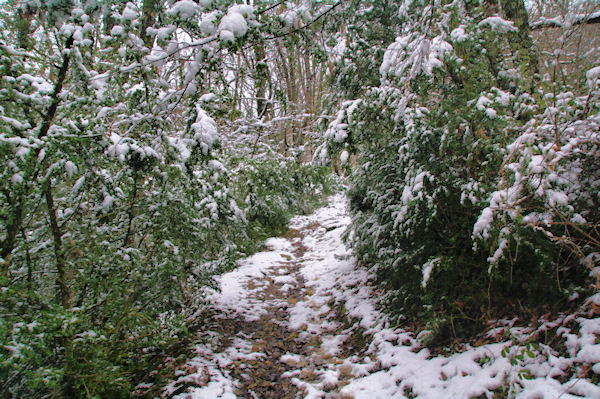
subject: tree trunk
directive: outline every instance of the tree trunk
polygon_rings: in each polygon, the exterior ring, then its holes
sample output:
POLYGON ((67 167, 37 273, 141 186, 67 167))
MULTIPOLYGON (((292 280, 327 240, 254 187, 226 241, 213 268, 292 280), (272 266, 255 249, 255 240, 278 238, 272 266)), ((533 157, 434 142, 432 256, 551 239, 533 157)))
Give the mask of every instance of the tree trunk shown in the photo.
POLYGON ((134 185, 130 197, 130 206, 128 212, 128 226, 123 242, 123 247, 129 247, 133 246, 133 221, 137 214, 137 206, 136 206, 138 198, 138 187, 141 182, 141 178, 138 170, 134 169, 133 174, 133 183, 134 185))
MULTIPOLYGON (((65 82, 70 60, 70 52, 65 52, 63 56, 63 61, 59 70, 57 80, 52 93, 50 105, 44 117, 43 122, 38 135, 38 138, 42 138, 46 136, 56 113, 60 99, 59 95, 65 82)), ((70 36, 65 43, 65 49, 70 50, 74 42, 73 36, 70 36)), ((37 155, 33 158, 37 159, 37 155)))
POLYGON ((266 90, 269 78, 269 72, 268 65, 266 62, 266 55, 263 43, 259 41, 254 49, 256 61, 255 74, 256 104, 256 114, 259 119, 266 115, 268 104, 266 97, 266 90))
POLYGON ((6 238, 0 242, 1 244, 1 252, 0 254, 2 262, 2 274, 4 277, 8 277, 8 273, 11 261, 12 253, 14 249, 16 238, 21 226, 23 214, 23 202, 20 198, 16 200, 17 204, 14 204, 10 194, 7 189, 4 191, 7 202, 11 208, 15 208, 12 214, 12 219, 7 226, 6 238))
POLYGON ((62 306, 67 307, 69 306, 70 293, 67 284, 66 264, 62 242, 62 233, 57 221, 56 210, 51 185, 51 179, 49 176, 43 187, 50 225, 51 232, 53 240, 57 274, 57 278, 56 282, 59 302, 62 306))
POLYGON ((153 25, 156 19, 157 12, 160 6, 158 0, 144 0, 142 7, 142 14, 143 12, 142 22, 140 28, 140 35, 146 48, 151 49, 153 44, 154 38, 146 33, 147 29, 153 25))
POLYGON ((20 47, 26 50, 31 50, 33 46, 32 34, 31 25, 31 18, 33 13, 29 11, 29 7, 26 4, 24 7, 17 10, 16 16, 15 25, 17 32, 17 40, 19 47, 20 47))
POLYGON ((523 77, 523 82, 527 90, 532 94, 539 82, 539 58, 532 39, 529 23, 529 17, 523 0, 501 0, 503 11, 507 19, 513 21, 515 26, 518 28, 518 32, 509 33, 509 40, 512 51, 516 54, 516 61, 523 77))
MULTIPOLYGON (((1 246, 0 254, 2 261, 2 275, 7 276, 13 251, 15 245, 16 237, 21 228, 23 217, 23 209, 31 184, 37 179, 40 169, 38 168, 29 176, 25 176, 28 182, 23 191, 17 198, 13 199, 7 189, 5 193, 7 201, 12 207, 14 211, 11 220, 7 227, 7 232, 6 239, 0 242, 1 246)), ((70 61, 70 53, 63 53, 63 59, 51 97, 51 102, 44 116, 38 135, 39 140, 47 135, 57 110, 60 99, 59 95, 65 82, 70 61)), ((31 166, 33 170, 42 147, 38 147, 30 158, 31 166)), ((71 35, 65 43, 65 49, 70 49, 75 41, 71 35)))

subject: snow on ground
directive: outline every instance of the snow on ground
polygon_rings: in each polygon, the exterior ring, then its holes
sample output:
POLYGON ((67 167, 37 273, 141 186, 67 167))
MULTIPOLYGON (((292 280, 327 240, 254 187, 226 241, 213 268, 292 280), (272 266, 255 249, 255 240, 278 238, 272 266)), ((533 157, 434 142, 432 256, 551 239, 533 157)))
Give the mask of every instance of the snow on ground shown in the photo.
MULTIPOLYGON (((289 258, 293 255, 286 251, 290 249, 289 241, 279 238, 271 238, 266 241, 265 246, 271 250, 258 253, 244 260, 241 266, 237 269, 220 277, 220 284, 221 292, 212 296, 216 305, 220 308, 229 311, 235 311, 241 315, 248 321, 257 320, 261 315, 266 314, 271 303, 261 300, 261 298, 253 297, 250 293, 259 289, 250 282, 258 282, 268 276, 270 267, 289 258)), ((276 276, 279 280, 287 276, 276 276)))
MULTIPOLYGON (((493 397, 495 392, 502 392, 509 397, 528 398, 600 398, 600 388, 589 380, 600 372, 600 318, 559 319, 553 323, 541 324, 537 331, 576 322, 577 328, 560 327, 557 331, 564 339, 569 355, 562 355, 545 345, 527 345, 535 329, 514 328, 511 320, 489 333, 514 337, 509 341, 468 348, 463 352, 447 356, 431 355, 411 332, 390 327, 388 317, 376 308, 377 291, 370 285, 368 271, 356 266, 355 260, 341 238, 350 221, 343 195, 332 197, 329 205, 308 216, 293 218, 290 229, 300 233, 286 238, 271 238, 265 243, 267 249, 242 261, 238 269, 220 277, 221 292, 212 294, 215 307, 226 317, 243 319, 246 323, 256 322, 268 327, 266 320, 285 328, 295 345, 276 355, 269 351, 260 352, 254 332, 239 331, 226 348, 218 348, 212 343, 197 346, 198 356, 188 362, 185 368, 196 372, 182 374, 165 389, 165 396, 171 396, 183 383, 191 386, 177 398, 214 398, 263 397, 251 388, 260 384, 241 381, 261 378, 261 373, 234 370, 255 361, 273 359, 286 367, 276 381, 290 381, 299 391, 295 397, 316 398, 456 398, 493 397), (246 390, 244 395, 239 388, 243 383, 246 390)), ((600 305, 600 293, 590 299, 592 308, 600 305)))

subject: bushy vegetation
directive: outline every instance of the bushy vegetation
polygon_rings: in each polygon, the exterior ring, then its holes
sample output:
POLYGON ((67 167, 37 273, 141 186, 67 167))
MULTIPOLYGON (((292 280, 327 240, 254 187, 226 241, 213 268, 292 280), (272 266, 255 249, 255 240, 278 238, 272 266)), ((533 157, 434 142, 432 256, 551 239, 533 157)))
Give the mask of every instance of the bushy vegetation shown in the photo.
MULTIPOLYGON (((353 223, 349 239, 362 263, 372 268, 387 291, 388 306, 403 320, 419 321, 434 332, 428 342, 443 345, 449 338, 473 336, 490 317, 522 314, 527 309, 564 310, 572 298, 588 296, 598 285, 598 192, 599 176, 592 164, 598 161, 599 130, 598 69, 590 62, 581 76, 558 80, 560 60, 555 60, 555 74, 540 74, 537 55, 529 33, 527 14, 520 1, 502 1, 502 11, 492 2, 443 2, 437 6, 417 1, 400 6, 400 35, 389 45, 380 63, 381 83, 341 104, 338 116, 327 128, 329 157, 348 157, 347 151, 359 156, 352 174, 349 193, 353 223), (414 16, 429 15, 425 22, 414 16)), ((362 21, 376 27, 386 19, 362 21)))
POLYGON ((250 232, 253 236, 265 238, 284 233, 290 218, 297 213, 307 214, 317 205, 321 195, 331 193, 333 182, 327 168, 301 164, 294 160, 258 160, 245 164, 238 181, 239 193, 244 202, 245 212, 249 225, 250 232))
MULTIPOLYGON (((324 170, 298 164, 294 161, 266 161, 252 161, 234 175, 220 171, 216 178, 214 172, 188 179, 174 175, 161 184, 165 189, 155 193, 146 191, 135 203, 136 220, 133 228, 126 222, 133 205, 124 199, 105 213, 101 210, 78 215, 78 224, 72 223, 68 234, 66 287, 69 294, 66 307, 52 297, 61 293, 53 287, 52 248, 43 248, 49 237, 44 228, 43 215, 27 214, 40 229, 31 229, 27 240, 18 240, 13 262, 23 267, 19 270, 10 270, 10 280, 3 276, 1 340, 3 346, 1 370, 4 391, 20 397, 59 394, 69 396, 129 397, 136 381, 164 357, 163 351, 186 336, 191 316, 203 308, 202 287, 214 285, 212 277, 232 268, 239 257, 256 249, 265 238, 283 231, 291 215, 308 211, 320 201, 331 185, 324 170), (129 245, 126 238, 129 231, 136 236, 129 245)), ((55 196, 60 198, 61 190, 55 190, 55 196)))
POLYGON ((236 260, 259 248, 263 239, 283 231, 291 215, 309 211, 332 187, 326 168, 308 165, 272 150, 249 153, 235 137, 223 145, 230 113, 219 106, 232 101, 220 67, 225 53, 240 50, 246 28, 258 28, 253 10, 222 1, 205 10, 191 1, 165 7, 158 1, 134 3, 61 1, 55 2, 8 2, 2 5, 0 27, 0 253, 0 397, 130 397, 137 384, 202 322, 197 317, 206 306, 203 290, 215 286, 214 276, 236 267, 236 260), (198 31, 198 25, 207 14, 230 20, 219 37, 214 21, 198 31), (189 38, 180 43, 177 36, 186 34, 204 44, 189 47, 189 38))

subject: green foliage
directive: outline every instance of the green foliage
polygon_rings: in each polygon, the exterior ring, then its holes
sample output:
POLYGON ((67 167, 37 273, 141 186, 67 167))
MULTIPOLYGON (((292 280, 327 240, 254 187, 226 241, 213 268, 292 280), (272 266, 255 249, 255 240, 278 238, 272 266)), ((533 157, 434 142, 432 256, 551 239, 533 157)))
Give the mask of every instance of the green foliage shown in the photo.
POLYGON ((71 397, 128 397, 133 388, 134 375, 146 372, 152 361, 153 355, 175 338, 174 333, 183 320, 171 320, 167 329, 155 319, 150 319, 148 310, 125 307, 106 295, 102 303, 79 308, 66 309, 46 304, 34 291, 26 286, 12 286, 2 291, 2 310, 6 316, 0 325, 0 337, 3 347, 1 355, 0 372, 3 382, 2 391, 16 397, 42 397, 60 394, 71 397))
MULTIPOLYGON (((399 37, 387 49, 380 67, 382 83, 365 93, 350 117, 339 118, 329 126, 329 157, 347 149, 358 153, 358 165, 353 171, 349 193, 354 232, 349 236, 360 261, 372 268, 388 290, 389 305, 401 317, 421 320, 432 332, 428 340, 436 346, 453 337, 471 335, 491 313, 520 310, 520 306, 562 306, 573 291, 584 290, 589 280, 581 259, 599 249, 586 225, 570 229, 568 237, 559 231, 565 223, 543 226, 544 215, 561 209, 563 220, 573 220, 575 208, 597 220, 593 196, 585 194, 586 206, 576 200, 575 190, 588 192, 584 183, 576 183, 577 189, 566 189, 569 205, 558 207, 552 192, 571 179, 539 180, 530 163, 536 158, 527 147, 532 143, 543 159, 555 159, 557 166, 560 158, 550 154, 550 133, 577 131, 574 115, 594 102, 567 100, 553 101, 571 110, 560 114, 565 121, 564 130, 547 120, 547 142, 538 128, 546 124, 531 117, 546 118, 542 91, 530 93, 534 77, 521 70, 519 54, 528 51, 525 42, 515 42, 512 28, 491 26, 484 5, 455 2, 433 7, 424 1, 401 7, 402 30, 399 37), (587 240, 589 244, 573 258, 564 252, 565 246, 587 240), (494 213, 492 226, 482 234, 482 227, 490 213, 494 213), (536 222, 521 220, 526 210, 539 210, 529 214, 536 222), (425 23, 414 15, 431 15, 425 23)), ((591 170, 579 166, 598 155, 590 146, 576 155, 571 152, 561 160, 586 177, 591 170)), ((588 143, 583 127, 581 133, 563 134, 559 142, 588 143)), ((554 169, 548 165, 543 176, 553 176, 554 169)))
POLYGON ((357 0, 343 3, 342 9, 330 22, 331 30, 337 30, 336 38, 338 47, 341 52, 331 75, 332 85, 338 95, 347 99, 355 99, 362 95, 368 87, 379 86, 380 79, 377 73, 382 60, 385 49, 393 39, 395 34, 395 28, 399 23, 399 3, 395 1, 383 1, 379 0, 355 1, 357 0))
POLYGON ((244 165, 238 176, 237 183, 239 198, 243 199, 245 214, 249 224, 249 234, 256 238, 262 239, 283 233, 290 218, 297 213, 305 214, 313 210, 323 196, 331 193, 332 184, 328 168, 309 165, 304 165, 295 160, 274 160, 265 159, 252 161, 244 165))
MULTIPOLYGON (((155 2, 158 15, 143 15, 144 9, 132 3, 83 4, 77 1, 62 1, 39 5, 10 3, 2 13, 0 44, 0 299, 0 397, 129 397, 134 388, 165 356, 168 347, 186 338, 192 317, 206 306, 203 294, 208 286, 216 289, 213 277, 236 266, 236 260, 258 248, 264 238, 282 231, 292 214, 310 211, 332 187, 326 170, 271 155, 271 159, 245 158, 234 162, 235 145, 224 147, 219 141, 220 126, 213 117, 227 117, 240 109, 223 109, 229 94, 221 95, 212 103, 201 96, 207 74, 212 73, 217 81, 207 92, 229 92, 221 70, 223 52, 240 50, 244 37, 229 45, 211 39, 187 50, 185 61, 156 47, 160 59, 148 58, 150 39, 139 31, 146 27, 151 35, 157 35, 157 24, 178 26, 192 36, 199 35, 197 23, 165 11, 164 3, 155 2), (30 18, 14 28, 35 32, 35 41, 19 40, 8 34, 19 14, 30 18)), ((167 47, 174 35, 168 28, 156 40, 167 47)), ((216 5, 226 11, 231 2, 224 1, 216 5)))
MULTIPOLYGON (((232 268, 238 258, 258 248, 262 239, 283 232, 290 217, 299 212, 308 212, 330 190, 331 184, 326 170, 289 161, 251 161, 234 176, 221 172, 217 178, 214 171, 199 171, 192 186, 177 169, 165 174, 158 181, 165 189, 156 193, 146 190, 136 203, 135 231, 144 231, 144 237, 136 239, 137 246, 121 246, 128 225, 122 221, 127 219, 131 204, 126 201, 113 207, 101 220, 89 220, 68 233, 71 238, 68 251, 77 257, 70 262, 73 273, 71 284, 73 308, 67 309, 54 305, 33 289, 31 283, 24 281, 3 284, 1 312, 4 316, 0 325, 0 340, 3 346, 0 373, 6 383, 1 390, 20 397, 51 395, 57 392, 70 396, 128 397, 138 379, 161 358, 155 356, 186 334, 187 317, 202 305, 201 287, 214 285, 211 277, 232 268), (235 193, 227 194, 230 186, 240 188, 235 193)), ((133 179, 126 179, 127 184, 136 184, 133 179)))

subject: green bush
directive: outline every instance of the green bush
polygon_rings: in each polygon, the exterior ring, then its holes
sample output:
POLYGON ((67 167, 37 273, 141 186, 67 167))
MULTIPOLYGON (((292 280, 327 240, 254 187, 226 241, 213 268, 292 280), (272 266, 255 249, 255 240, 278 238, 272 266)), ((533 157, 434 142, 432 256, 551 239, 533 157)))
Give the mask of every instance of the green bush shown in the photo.
MULTIPOLYGON (((201 293, 203 287, 215 285, 212 277, 233 268, 239 258, 256 250, 264 239, 283 232, 292 215, 311 211, 331 189, 332 184, 326 168, 303 165, 291 160, 262 160, 249 162, 235 172, 229 172, 214 163, 189 175, 177 168, 162 167, 149 173, 147 179, 162 190, 144 190, 141 196, 123 196, 101 217, 70 225, 66 236, 71 270, 69 286, 72 308, 65 308, 55 303, 46 290, 36 289, 37 277, 28 282, 27 274, 21 271, 22 278, 9 282, 3 279, 0 295, 0 361, 1 393, 13 397, 39 397, 57 395, 67 397, 129 397, 136 384, 146 379, 148 371, 158 366, 167 347, 186 339, 192 315, 206 305, 201 293), (125 239, 131 219, 132 241, 125 239), (129 219, 133 208, 136 217, 129 219)), ((121 192, 134 192, 133 184, 143 184, 122 173, 121 192)), ((12 260, 18 264, 28 264, 23 251, 12 260)), ((31 258, 29 268, 37 272, 42 266, 31 258)), ((48 254, 40 249, 35 256, 44 259, 48 254)))
MULTIPOLYGON (((426 328, 434 330, 429 342, 439 344, 452 337, 472 335, 488 317, 522 313, 525 308, 563 309, 572 293, 587 291, 590 283, 589 273, 597 263, 598 237, 590 228, 598 220, 595 169, 585 165, 597 157, 597 135, 592 127, 597 116, 583 112, 594 105, 594 91, 579 99, 565 93, 559 101, 535 85, 530 64, 522 61, 533 55, 527 48, 528 42, 517 38, 514 30, 494 30, 486 19, 487 12, 483 5, 450 3, 430 11, 436 29, 428 29, 415 17, 426 5, 415 1, 404 16, 404 29, 385 54, 381 69, 381 85, 368 91, 360 100, 343 102, 337 119, 328 128, 330 158, 343 149, 357 152, 358 158, 348 193, 353 220, 350 241, 360 262, 372 268, 388 293, 386 297, 391 309, 401 318, 423 321, 426 328), (549 99, 555 103, 552 113, 545 106, 549 99)), ((548 86, 558 88, 556 81, 548 86)))
POLYGON ((293 215, 310 213, 315 206, 321 202, 323 197, 332 192, 333 184, 328 168, 318 166, 302 164, 293 159, 281 160, 264 159, 254 160, 245 165, 240 171, 236 181, 237 193, 244 209, 248 224, 248 234, 252 237, 262 239, 283 233, 289 220, 293 215))

